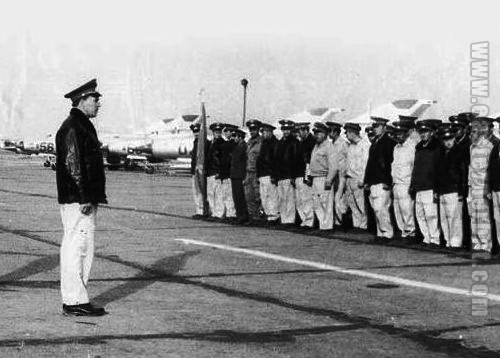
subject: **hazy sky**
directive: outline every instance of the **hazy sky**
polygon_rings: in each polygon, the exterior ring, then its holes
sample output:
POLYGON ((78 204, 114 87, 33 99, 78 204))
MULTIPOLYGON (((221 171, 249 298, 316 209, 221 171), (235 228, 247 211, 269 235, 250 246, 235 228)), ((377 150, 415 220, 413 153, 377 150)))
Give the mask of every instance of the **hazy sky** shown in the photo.
POLYGON ((246 76, 250 80, 248 115, 271 121, 312 106, 339 106, 347 109, 346 116, 354 116, 365 110, 368 103, 381 103, 403 97, 435 97, 439 102, 431 114, 438 117, 470 107, 469 82, 470 42, 491 41, 490 68, 491 94, 488 100, 493 113, 500 110, 500 87, 497 82, 500 64, 500 29, 498 18, 499 3, 492 1, 380 1, 184 0, 180 1, 80 0, 2 0, 0 19, 0 90, 2 97, 0 120, 5 131, 15 131, 34 135, 41 131, 53 131, 65 117, 69 104, 62 98, 63 94, 93 77, 97 77, 104 96, 100 119, 104 126, 115 128, 134 126, 139 129, 149 123, 182 112, 198 110, 197 93, 202 86, 207 91, 207 109, 213 118, 239 123, 241 115, 241 78, 246 76))

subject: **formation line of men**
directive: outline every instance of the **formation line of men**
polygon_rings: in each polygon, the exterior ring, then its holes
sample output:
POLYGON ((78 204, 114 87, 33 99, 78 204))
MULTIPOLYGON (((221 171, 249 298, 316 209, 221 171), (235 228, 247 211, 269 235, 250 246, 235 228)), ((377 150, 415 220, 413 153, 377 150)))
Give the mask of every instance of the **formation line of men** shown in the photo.
MULTIPOLYGON (((486 258, 497 258, 499 249, 498 241, 500 226, 500 139, 493 135, 493 123, 498 120, 467 112, 449 117, 447 121, 400 116, 398 121, 391 123, 385 118, 371 116, 372 125, 366 129, 368 140, 361 135, 362 128, 356 123, 317 122, 313 124, 307 122, 279 121, 282 136, 279 140, 274 134, 275 126, 256 120, 246 122, 251 137, 245 142, 246 133, 235 125, 214 123, 209 126, 214 138, 207 145, 206 158, 207 196, 211 220, 225 220, 239 224, 250 225, 259 222, 307 229, 332 230, 339 226, 365 230, 373 229, 375 242, 389 242, 395 238, 405 243, 470 251, 486 258)), ((193 179, 193 193, 196 206, 196 218, 203 218, 203 199, 198 186, 193 179)), ((195 169, 199 124, 190 126, 195 135, 194 149, 192 153, 192 175, 195 169)))

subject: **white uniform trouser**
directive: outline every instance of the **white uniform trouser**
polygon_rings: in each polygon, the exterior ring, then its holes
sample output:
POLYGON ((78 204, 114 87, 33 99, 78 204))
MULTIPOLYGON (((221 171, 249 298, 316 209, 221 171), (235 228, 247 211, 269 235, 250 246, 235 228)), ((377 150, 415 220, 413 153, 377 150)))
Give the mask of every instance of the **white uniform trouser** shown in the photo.
POLYGON ((346 178, 346 203, 350 210, 352 214, 353 226, 356 228, 367 229, 367 219, 365 202, 364 189, 358 186, 359 182, 357 179, 351 178, 346 178))
POLYGON ((430 244, 428 243, 440 244, 440 238, 439 240, 440 232, 438 222, 438 208, 436 203, 434 203, 433 190, 424 190, 416 193, 416 217, 421 231, 424 238, 424 243, 430 244))
POLYGON ((262 205, 264 211, 267 216, 267 221, 273 221, 279 219, 278 202, 278 187, 271 183, 271 176, 259 177, 259 187, 262 205))
POLYGON ((292 185, 290 179, 286 179, 278 181, 278 190, 279 210, 282 224, 293 224, 295 221, 295 191, 292 185))
POLYGON ((221 218, 224 213, 227 218, 231 217, 232 218, 236 217, 236 213, 232 194, 231 180, 229 178, 227 179, 222 180, 221 189, 221 200, 223 204, 222 215, 220 216, 221 218))
POLYGON ((221 191, 221 181, 216 179, 214 175, 207 177, 207 198, 210 208, 210 212, 213 217, 217 217, 221 218, 223 214, 223 207, 221 191))
POLYGON ((370 202, 375 214, 377 227, 377 237, 393 238, 393 229, 389 210, 391 202, 390 191, 383 189, 383 184, 377 184, 370 187, 370 194, 369 198, 370 202))
POLYGON ((199 179, 198 175, 193 175, 192 178, 192 189, 193 197, 195 205, 195 210, 196 214, 201 215, 203 215, 203 196, 201 190, 199 179))
POLYGON ((462 218, 463 202, 458 202, 458 193, 451 193, 440 195, 440 214, 441 228, 448 247, 462 247, 463 235, 462 218))
POLYGON ((347 206, 344 201, 345 200, 338 200, 337 202, 336 198, 342 198, 343 194, 343 193, 340 192, 340 189, 337 184, 337 188, 334 192, 334 200, 335 204, 334 211, 334 225, 342 225, 343 223, 343 216, 347 211, 347 206))
POLYGON ((396 221, 398 226, 401 231, 401 235, 404 239, 404 237, 413 237, 415 234, 415 230, 414 205, 415 205, 414 201, 409 193, 409 184, 395 184, 393 187, 394 205, 394 209, 396 221))
POLYGON ((312 227, 314 222, 313 201, 312 188, 304 183, 303 177, 297 177, 295 180, 296 189, 295 202, 296 208, 302 221, 301 226, 312 227))
POLYGON ((89 302, 87 290, 87 285, 94 253, 94 241, 95 223, 97 207, 94 207, 91 213, 87 215, 82 214, 80 210, 80 204, 76 203, 70 204, 62 204, 60 207, 61 217, 63 225, 64 234, 60 250, 61 282, 61 286, 62 300, 63 304, 70 305, 84 304, 89 302))
POLYGON ((329 190, 325 190, 325 181, 326 177, 314 177, 313 180, 312 190, 313 200, 313 207, 314 213, 318 219, 319 225, 320 230, 329 230, 333 228, 333 223, 334 219, 333 214, 334 206, 333 199, 333 188, 329 190))
POLYGON ((472 247, 474 250, 491 251, 492 244, 491 239, 491 227, 489 211, 489 204, 488 200, 484 198, 484 191, 483 187, 478 188, 470 187, 467 201, 470 219, 471 221, 471 235, 472 247))

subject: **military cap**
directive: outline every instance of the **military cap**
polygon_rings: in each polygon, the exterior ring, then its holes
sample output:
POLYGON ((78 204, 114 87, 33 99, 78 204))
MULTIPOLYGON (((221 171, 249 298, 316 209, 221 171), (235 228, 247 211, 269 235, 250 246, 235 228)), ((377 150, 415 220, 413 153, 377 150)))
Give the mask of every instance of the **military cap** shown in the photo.
POLYGON ((210 125, 209 128, 212 131, 222 131, 222 130, 225 126, 224 124, 219 122, 215 122, 210 125))
POLYGON ((237 128, 238 130, 238 126, 233 124, 226 123, 222 125, 224 131, 235 131, 237 128))
POLYGON ((201 127, 200 123, 194 123, 190 125, 190 129, 195 133, 200 131, 200 127, 201 127))
POLYGON ((239 136, 244 138, 246 136, 246 132, 245 132, 242 130, 238 128, 237 127, 234 131, 235 134, 239 136))
POLYGON ((324 123, 326 124, 326 125, 331 128, 340 129, 342 128, 342 124, 337 122, 329 121, 328 121, 324 123))
POLYGON ((328 133, 329 131, 329 127, 325 124, 321 122, 315 122, 313 128, 313 132, 321 132, 328 133))
POLYGON ((424 119, 426 120, 421 120, 416 122, 417 130, 420 131, 432 130, 436 130, 441 123, 442 121, 438 119, 424 119))
POLYGON ((259 130, 262 125, 262 122, 258 121, 260 120, 253 119, 246 122, 246 126, 250 129, 255 129, 259 130))
POLYGON ((490 117, 484 116, 480 116, 482 117, 478 117, 474 118, 474 122, 478 121, 480 122, 482 126, 492 126, 495 119, 494 119, 490 117))
POLYGON ((477 117, 477 116, 475 113, 471 112, 461 112, 463 113, 459 113, 456 117, 457 117, 457 122, 463 123, 465 124, 469 124, 473 119, 477 117))
POLYGON ((385 118, 381 117, 374 116, 370 116, 370 119, 376 123, 373 124, 380 124, 385 125, 389 120, 385 118))
POLYGON ((295 125, 295 123, 293 121, 289 120, 280 120, 279 123, 281 127, 282 131, 284 129, 294 129, 295 125))
POLYGON ((407 131, 415 127, 414 123, 407 120, 400 120, 402 121, 397 121, 392 123, 392 127, 393 127, 395 131, 407 131))
POLYGON ((412 122, 414 123, 419 118, 415 116, 399 115, 399 121, 402 122, 412 122))
POLYGON ((441 133, 441 138, 443 139, 447 139, 454 138, 456 134, 454 130, 451 127, 447 128, 442 127, 440 128, 444 128, 441 133))
POLYGON ((295 128, 298 129, 309 129, 310 127, 310 122, 296 122, 295 124, 295 128))
POLYGON ((64 98, 67 98, 72 100, 72 101, 90 96, 98 97, 103 96, 98 92, 96 90, 97 85, 97 81, 96 79, 92 79, 92 80, 73 90, 64 95, 64 98))
POLYGON ((358 132, 358 134, 361 130, 361 126, 357 123, 354 123, 348 122, 343 125, 345 126, 343 126, 346 131, 348 130, 352 130, 358 132))
POLYGON ((270 130, 272 131, 276 129, 276 127, 270 124, 266 123, 262 123, 261 126, 261 130, 270 130))

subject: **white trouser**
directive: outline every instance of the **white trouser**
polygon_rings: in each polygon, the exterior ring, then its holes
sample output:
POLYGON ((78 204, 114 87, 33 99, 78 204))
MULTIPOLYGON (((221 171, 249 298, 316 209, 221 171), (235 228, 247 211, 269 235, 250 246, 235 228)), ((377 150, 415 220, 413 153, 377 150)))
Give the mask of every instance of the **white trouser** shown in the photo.
POLYGON ((353 226, 356 228, 367 229, 367 219, 365 202, 364 189, 359 187, 359 180, 352 178, 347 178, 346 183, 346 203, 350 210, 352 214, 353 226))
POLYGON ((462 218, 463 202, 458 202, 458 194, 457 192, 440 195, 440 214, 441 228, 448 247, 462 247, 463 235, 462 218))
POLYGON ((413 237, 415 234, 415 230, 414 205, 415 205, 414 201, 409 193, 409 184, 395 184, 393 187, 394 205, 394 209, 396 221, 398 226, 401 231, 401 235, 404 239, 404 237, 413 237))
POLYGON ((295 202, 296 208, 302 221, 301 226, 312 227, 314 220, 313 203, 312 188, 304 183, 303 177, 297 177, 295 180, 296 189, 295 202))
POLYGON ((389 210, 391 202, 390 191, 383 189, 383 184, 377 184, 370 187, 370 194, 369 198, 370 202, 375 214, 377 227, 377 237, 393 238, 393 229, 389 210))
POLYGON ((221 195, 222 199, 221 199, 223 206, 222 212, 223 214, 219 217, 222 217, 224 213, 227 218, 232 218, 236 217, 236 213, 232 194, 231 180, 229 178, 227 179, 222 180, 221 189, 221 195))
POLYGON ((259 187, 262 205, 264 211, 267 216, 267 220, 272 221, 279 219, 278 204, 278 189, 276 185, 272 184, 270 176, 259 177, 259 187))
POLYGON ((282 224, 293 224, 295 221, 295 191, 292 185, 290 179, 286 179, 278 181, 278 190, 279 210, 282 224))
POLYGON ((490 251, 492 246, 491 237, 491 228, 489 208, 489 204, 488 200, 484 198, 484 188, 482 187, 474 188, 476 187, 469 187, 469 194, 467 198, 468 209, 471 222, 471 234, 472 248, 475 250, 490 251))
POLYGON ((438 208, 436 203, 434 203, 433 190, 424 190, 416 193, 416 198, 415 203, 416 209, 416 216, 420 229, 424 238, 424 243, 440 244, 440 238, 439 240, 440 232, 438 222, 438 208))
POLYGON ((343 216, 347 211, 347 206, 344 201, 345 200, 336 200, 336 198, 342 198, 344 194, 340 192, 340 189, 338 184, 338 180, 336 180, 337 184, 334 188, 334 200, 335 204, 334 209, 334 225, 342 225, 343 223, 342 218, 343 220, 343 216))
POLYGON ((212 216, 221 218, 223 214, 223 207, 221 191, 221 181, 216 179, 215 178, 215 174, 211 176, 207 177, 207 199, 209 204, 210 212, 212 216))
POLYGON ((201 215, 203 215, 203 197, 201 189, 198 175, 193 175, 192 178, 192 189, 193 197, 195 205, 195 210, 196 214, 201 215))
POLYGON ((333 214, 334 207, 333 198, 333 188, 329 190, 325 190, 325 183, 326 177, 314 177, 313 180, 312 192, 313 198, 313 205, 314 213, 318 219, 319 225, 320 230, 329 230, 333 228, 333 223, 334 219, 333 214))
POLYGON ((88 215, 82 214, 80 210, 80 204, 76 203, 70 204, 61 204, 60 209, 64 233, 60 250, 61 282, 62 303, 68 305, 75 305, 88 303, 89 299, 86 286, 88 282, 90 271, 94 253, 94 241, 95 223, 97 207, 93 207, 92 212, 88 215))

